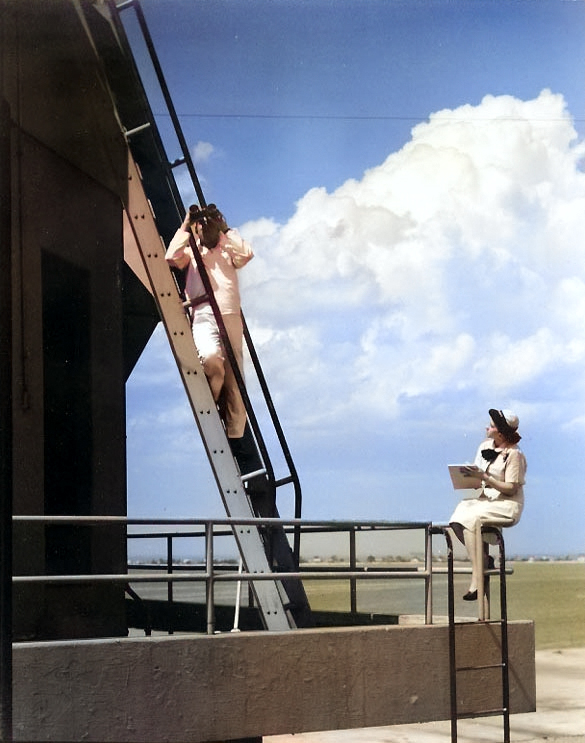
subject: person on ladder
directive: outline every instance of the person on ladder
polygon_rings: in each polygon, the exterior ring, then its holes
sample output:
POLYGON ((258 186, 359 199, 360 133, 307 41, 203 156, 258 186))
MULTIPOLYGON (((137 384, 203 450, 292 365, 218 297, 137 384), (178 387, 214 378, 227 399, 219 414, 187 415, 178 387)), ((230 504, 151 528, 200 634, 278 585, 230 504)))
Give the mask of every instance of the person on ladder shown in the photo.
POLYGON ((215 401, 220 404, 230 445, 235 456, 239 452, 246 427, 247 414, 235 377, 222 343, 218 326, 203 283, 191 245, 191 235, 198 249, 209 279, 232 349, 243 377, 243 332, 237 271, 249 262, 254 256, 251 246, 240 235, 237 230, 229 228, 221 212, 213 204, 201 210, 197 205, 190 207, 181 225, 170 242, 165 258, 170 265, 182 270, 186 269, 185 294, 190 306, 193 338, 215 401))
MULTIPOLYGON (((523 488, 527 466, 525 456, 518 446, 521 437, 517 431, 519 423, 518 417, 509 410, 489 409, 490 420, 486 428, 487 438, 479 447, 474 463, 465 469, 468 474, 478 481, 481 491, 477 497, 461 500, 450 519, 450 525, 458 539, 465 545, 472 565, 472 576, 469 588, 463 599, 467 601, 478 600, 478 589, 482 587, 483 566, 477 564, 476 539, 476 528, 478 521, 485 525, 502 526, 511 526, 517 524, 522 514, 524 502, 523 488)), ((485 552, 488 545, 484 544, 485 559, 491 559, 485 552)))

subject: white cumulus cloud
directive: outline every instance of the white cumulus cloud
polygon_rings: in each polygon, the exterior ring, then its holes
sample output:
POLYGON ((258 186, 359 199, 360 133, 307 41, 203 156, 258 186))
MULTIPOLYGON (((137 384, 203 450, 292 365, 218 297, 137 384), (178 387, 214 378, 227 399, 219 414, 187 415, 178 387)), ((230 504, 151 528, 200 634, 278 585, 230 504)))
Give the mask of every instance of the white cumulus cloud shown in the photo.
POLYGON ((581 170, 585 147, 579 142, 563 98, 545 89, 535 100, 524 101, 508 96, 486 96, 479 105, 436 112, 412 130, 411 140, 358 180, 349 180, 332 193, 314 187, 298 202, 295 214, 283 226, 267 220, 242 226, 242 233, 252 241, 257 257, 242 272, 244 309, 267 374, 284 375, 287 418, 301 425, 322 415, 330 420, 355 419, 365 407, 382 420, 400 416, 402 400, 425 396, 430 402, 445 392, 461 389, 481 390, 481 396, 514 394, 520 404, 534 393, 530 387, 545 376, 578 375, 577 364, 585 354, 583 311, 585 307, 585 252, 580 248, 585 230, 585 175, 581 170))

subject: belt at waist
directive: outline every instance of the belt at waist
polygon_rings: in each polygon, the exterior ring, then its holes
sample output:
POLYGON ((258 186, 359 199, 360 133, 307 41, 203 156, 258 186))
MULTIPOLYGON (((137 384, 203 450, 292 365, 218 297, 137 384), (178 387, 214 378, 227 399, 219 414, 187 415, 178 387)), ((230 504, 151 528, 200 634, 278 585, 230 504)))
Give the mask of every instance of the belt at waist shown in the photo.
POLYGON ((208 296, 205 294, 198 297, 186 300, 182 305, 186 308, 195 308, 201 305, 209 302, 208 296))

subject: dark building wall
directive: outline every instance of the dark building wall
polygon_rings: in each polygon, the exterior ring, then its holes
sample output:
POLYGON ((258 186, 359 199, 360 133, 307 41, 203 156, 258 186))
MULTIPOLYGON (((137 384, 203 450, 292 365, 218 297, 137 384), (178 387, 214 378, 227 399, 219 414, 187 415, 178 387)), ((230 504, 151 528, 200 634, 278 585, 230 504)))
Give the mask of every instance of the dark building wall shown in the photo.
MULTIPOLYGON (((77 515, 126 515, 125 422, 122 289, 123 283, 122 191, 126 183, 126 145, 81 16, 72 0, 2 0, 1 77, 3 98, 8 102, 11 119, 11 209, 13 309, 13 510, 18 514, 77 515)), ((123 587, 86 585, 74 589, 56 586, 19 588, 15 596, 15 632, 17 637, 75 637, 124 634, 123 587)), ((118 526, 19 526, 14 533, 15 573, 121 573, 126 568, 124 531, 118 526)))

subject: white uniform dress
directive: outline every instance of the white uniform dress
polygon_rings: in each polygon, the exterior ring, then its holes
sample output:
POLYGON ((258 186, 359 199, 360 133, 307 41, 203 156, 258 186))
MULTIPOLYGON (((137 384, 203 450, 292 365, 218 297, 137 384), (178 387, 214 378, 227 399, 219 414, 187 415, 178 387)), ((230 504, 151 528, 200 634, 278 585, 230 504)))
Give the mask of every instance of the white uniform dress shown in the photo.
POLYGON ((502 526, 513 526, 520 520, 524 504, 523 486, 525 482, 526 466, 526 460, 522 451, 515 445, 499 448, 494 446, 494 442, 489 438, 481 444, 476 455, 474 464, 487 473, 496 480, 509 483, 515 483, 519 486, 513 496, 507 496, 483 483, 478 496, 474 498, 462 500, 456 508, 450 519, 450 523, 461 523, 466 529, 474 530, 478 520, 483 524, 502 526), (496 458, 491 463, 483 456, 481 452, 489 449, 494 450, 497 454, 496 458))

